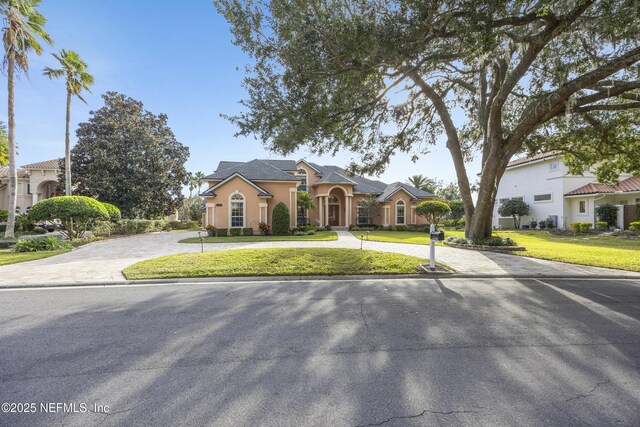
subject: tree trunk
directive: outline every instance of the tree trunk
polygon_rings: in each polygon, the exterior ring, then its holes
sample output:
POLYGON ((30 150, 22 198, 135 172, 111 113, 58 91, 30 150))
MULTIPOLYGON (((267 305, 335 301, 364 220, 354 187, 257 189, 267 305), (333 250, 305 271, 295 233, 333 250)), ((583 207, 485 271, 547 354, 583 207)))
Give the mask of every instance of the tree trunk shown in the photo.
POLYGON ((474 212, 471 218, 467 220, 466 237, 470 239, 479 239, 491 237, 492 231, 492 219, 497 191, 498 185, 508 163, 508 159, 503 151, 495 148, 498 144, 494 144, 483 168, 478 195, 478 198, 474 212))
POLYGON ((66 121, 65 144, 65 195, 70 196, 72 195, 71 180, 71 170, 70 147, 70 121, 71 99, 71 92, 67 89, 66 114, 66 121))
POLYGON ((15 53, 10 49, 7 60, 7 73, 8 105, 8 141, 9 181, 9 198, 8 217, 5 235, 5 239, 15 239, 14 230, 15 224, 17 197, 16 191, 17 187, 16 151, 15 130, 14 92, 15 53))

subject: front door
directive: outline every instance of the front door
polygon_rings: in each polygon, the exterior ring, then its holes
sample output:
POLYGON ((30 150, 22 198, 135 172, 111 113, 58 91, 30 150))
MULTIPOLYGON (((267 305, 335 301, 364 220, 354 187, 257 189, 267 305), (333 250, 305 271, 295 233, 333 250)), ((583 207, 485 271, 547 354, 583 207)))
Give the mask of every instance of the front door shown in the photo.
POLYGON ((338 226, 339 224, 339 205, 329 205, 329 225, 334 226, 338 226))

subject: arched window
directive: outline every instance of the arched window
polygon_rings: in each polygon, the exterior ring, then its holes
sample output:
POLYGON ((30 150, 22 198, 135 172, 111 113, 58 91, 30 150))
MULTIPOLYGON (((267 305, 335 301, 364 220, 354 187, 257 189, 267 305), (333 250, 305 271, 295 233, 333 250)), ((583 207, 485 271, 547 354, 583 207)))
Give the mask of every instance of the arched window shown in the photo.
POLYGON ((15 211, 16 214, 21 214, 22 212, 21 208, 20 206, 16 206, 15 211))
POLYGON ((405 202, 401 200, 396 201, 396 225, 404 225, 405 223, 405 202))
POLYGON ((237 193, 230 196, 230 227, 244 227, 244 219, 245 215, 244 202, 244 198, 242 194, 237 193))
POLYGON ((328 203, 331 204, 339 204, 340 202, 338 197, 336 196, 330 196, 328 200, 328 203))
POLYGON ((307 191, 307 172, 306 170, 301 168, 297 172, 296 176, 301 180, 301 183, 298 188, 299 191, 307 191))

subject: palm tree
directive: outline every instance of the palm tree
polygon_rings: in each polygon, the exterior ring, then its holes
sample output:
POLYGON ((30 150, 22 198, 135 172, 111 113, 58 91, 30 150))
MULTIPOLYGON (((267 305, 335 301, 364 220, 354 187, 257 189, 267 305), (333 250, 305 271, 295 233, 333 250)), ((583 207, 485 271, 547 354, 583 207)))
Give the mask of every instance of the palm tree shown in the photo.
MULTIPOLYGON (((299 191, 297 194, 297 205, 298 209, 302 209, 303 212, 310 210, 316 211, 317 205, 313 196, 309 192, 303 191, 299 191)), ((299 219, 303 218, 299 214, 298 215, 299 219)), ((306 223, 306 218, 305 221, 306 223)))
POLYGON ((197 186, 199 195, 201 191, 202 181, 202 180, 205 176, 205 174, 201 171, 199 171, 195 173, 194 176, 197 180, 198 185, 197 186))
POLYGON ((8 111, 8 151, 9 173, 9 208, 5 238, 10 239, 14 238, 17 178, 16 156, 14 96, 14 79, 16 70, 28 73, 28 55, 31 50, 39 55, 44 50, 37 39, 41 39, 52 45, 52 40, 46 32, 44 26, 48 20, 35 9, 42 0, 0 0, 0 15, 4 16, 3 39, 3 44, 5 53, 4 60, 7 67, 8 111))
POLYGON ((65 155, 65 195, 72 195, 71 182, 70 138, 70 123, 71 101, 72 96, 75 96, 82 101, 86 103, 80 94, 84 90, 90 93, 89 87, 94 83, 94 77, 90 74, 86 72, 87 65, 76 52, 69 50, 62 49, 58 54, 52 54, 56 60, 60 63, 61 68, 55 69, 48 67, 44 67, 43 74, 50 79, 64 77, 66 81, 67 92, 66 107, 65 155))
POLYGON ((436 180, 425 177, 422 175, 413 175, 408 178, 406 182, 416 188, 435 194, 440 185, 436 180))

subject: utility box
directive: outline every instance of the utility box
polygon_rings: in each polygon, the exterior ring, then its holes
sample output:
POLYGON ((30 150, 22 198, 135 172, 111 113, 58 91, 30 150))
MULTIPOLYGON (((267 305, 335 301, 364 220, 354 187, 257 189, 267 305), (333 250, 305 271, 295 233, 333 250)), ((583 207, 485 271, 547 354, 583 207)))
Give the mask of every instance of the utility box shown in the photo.
POLYGON ((444 232, 442 231, 435 231, 430 233, 430 239, 432 240, 436 240, 443 241, 444 239, 444 232))

